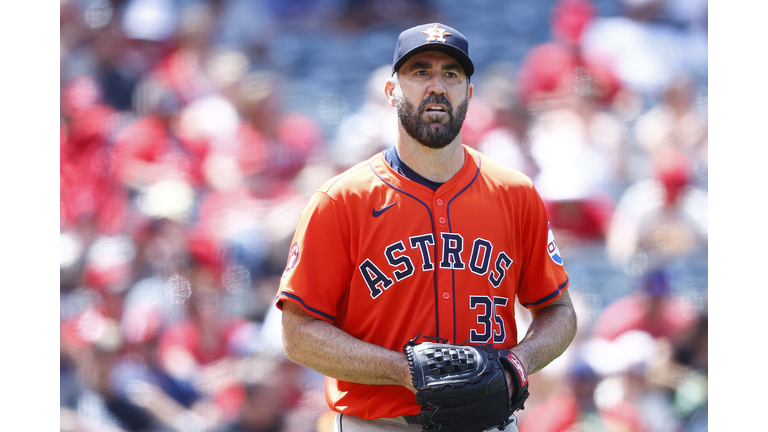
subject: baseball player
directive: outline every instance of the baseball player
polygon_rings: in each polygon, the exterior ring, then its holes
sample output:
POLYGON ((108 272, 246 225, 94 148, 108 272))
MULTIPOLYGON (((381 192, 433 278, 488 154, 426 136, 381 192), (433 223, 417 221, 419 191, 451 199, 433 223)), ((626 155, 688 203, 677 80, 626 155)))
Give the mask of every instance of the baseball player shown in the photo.
POLYGON ((383 88, 398 117, 397 144, 329 180, 315 192, 302 213, 275 302, 283 312, 283 343, 288 358, 324 374, 327 403, 337 413, 334 431, 377 431, 436 430, 447 431, 517 430, 513 410, 521 408, 527 394, 528 377, 564 352, 576 333, 576 317, 567 291, 569 281, 541 200, 529 178, 462 144, 461 128, 474 88, 469 79, 474 71, 465 36, 440 22, 413 27, 401 33, 396 44, 391 77, 383 88), (531 311, 532 322, 527 333, 519 343, 515 320, 515 300, 531 311), (473 386, 470 382, 484 382, 483 396, 460 394, 473 386), (491 390, 503 389, 503 403, 483 399, 491 390), (431 376, 419 372, 435 366, 435 355, 442 356, 431 376), (479 373, 468 380, 455 374, 460 368, 463 374, 479 373), (452 356, 463 364, 444 365, 452 356))

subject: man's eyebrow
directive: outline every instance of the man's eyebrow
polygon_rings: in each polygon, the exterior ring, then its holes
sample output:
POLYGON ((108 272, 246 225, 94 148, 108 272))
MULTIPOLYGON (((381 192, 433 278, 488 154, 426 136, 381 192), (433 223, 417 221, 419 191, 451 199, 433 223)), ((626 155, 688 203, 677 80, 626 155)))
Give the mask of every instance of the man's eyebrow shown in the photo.
POLYGON ((432 64, 430 62, 424 61, 417 61, 413 63, 412 63, 408 69, 411 71, 416 70, 423 69, 427 69, 431 68, 432 64))
MULTIPOLYGON (((417 61, 410 65, 408 69, 410 71, 425 69, 428 69, 432 67, 432 63, 427 61, 417 61)), ((445 64, 442 68, 442 70, 446 70, 453 71, 461 70, 461 66, 457 63, 451 63, 445 64)))

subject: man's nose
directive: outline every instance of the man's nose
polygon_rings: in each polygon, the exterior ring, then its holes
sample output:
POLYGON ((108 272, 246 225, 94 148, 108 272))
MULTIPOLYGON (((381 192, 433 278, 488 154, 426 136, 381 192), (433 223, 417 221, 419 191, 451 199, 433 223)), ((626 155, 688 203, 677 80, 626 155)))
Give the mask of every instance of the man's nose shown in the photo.
POLYGON ((433 76, 429 83, 427 90, 428 94, 445 94, 446 91, 445 88, 442 75, 438 73, 433 76))

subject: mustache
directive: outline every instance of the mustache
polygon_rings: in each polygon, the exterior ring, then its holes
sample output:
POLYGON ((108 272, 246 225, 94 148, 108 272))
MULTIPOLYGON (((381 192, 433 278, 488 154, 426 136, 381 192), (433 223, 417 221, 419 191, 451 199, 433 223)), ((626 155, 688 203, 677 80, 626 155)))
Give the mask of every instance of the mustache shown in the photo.
POLYGON ((445 95, 436 95, 428 95, 420 104, 418 109, 418 113, 421 114, 425 112, 427 105, 432 104, 440 104, 445 106, 449 114, 453 115, 453 109, 452 105, 449 101, 445 95))

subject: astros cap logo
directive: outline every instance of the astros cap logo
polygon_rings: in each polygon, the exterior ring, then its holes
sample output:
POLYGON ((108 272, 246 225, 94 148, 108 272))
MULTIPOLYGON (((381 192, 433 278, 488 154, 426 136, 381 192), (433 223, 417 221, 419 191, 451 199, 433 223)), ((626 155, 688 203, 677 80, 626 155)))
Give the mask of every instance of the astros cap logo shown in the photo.
POLYGON ((428 43, 433 42, 439 42, 446 43, 445 36, 451 35, 451 33, 445 31, 445 29, 440 28, 435 23, 434 28, 424 31, 420 32, 428 35, 427 41, 428 43))

